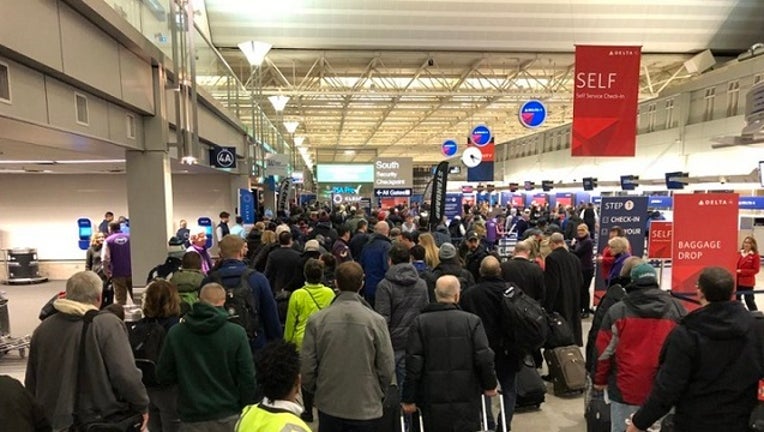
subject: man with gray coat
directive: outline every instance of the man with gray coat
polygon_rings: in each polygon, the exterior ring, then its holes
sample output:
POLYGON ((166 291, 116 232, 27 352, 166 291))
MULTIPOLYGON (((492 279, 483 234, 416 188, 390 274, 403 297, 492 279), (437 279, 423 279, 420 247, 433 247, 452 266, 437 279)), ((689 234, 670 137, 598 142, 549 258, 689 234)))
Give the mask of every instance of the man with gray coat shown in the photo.
POLYGON ((301 375, 304 388, 315 395, 315 404, 319 413, 319 432, 374 431, 383 413, 383 399, 393 379, 395 365, 394 356, 387 325, 384 318, 375 312, 358 293, 363 286, 364 272, 360 265, 354 262, 346 262, 336 268, 336 283, 340 292, 330 306, 312 315, 308 320, 301 352, 301 375))
POLYGON ((25 386, 42 406, 54 430, 66 430, 76 422, 82 424, 98 421, 113 415, 126 412, 143 413, 144 429, 148 419, 147 408, 149 400, 134 359, 125 325, 116 315, 107 312, 97 313, 101 305, 103 282, 97 274, 91 271, 80 271, 66 281, 66 298, 56 300, 53 305, 57 312, 44 320, 34 332, 31 342, 25 380, 25 386), (89 324, 84 335, 82 330, 87 319, 89 324), (85 363, 79 368, 81 354, 85 363), (84 352, 80 352, 81 343, 84 343, 84 352))
POLYGON ((410 262, 410 252, 406 245, 396 242, 388 253, 390 266, 383 280, 378 284, 375 305, 375 310, 385 318, 391 336, 396 365, 396 375, 398 387, 402 388, 405 372, 405 352, 409 329, 412 323, 429 301, 426 282, 420 278, 416 269, 410 262))

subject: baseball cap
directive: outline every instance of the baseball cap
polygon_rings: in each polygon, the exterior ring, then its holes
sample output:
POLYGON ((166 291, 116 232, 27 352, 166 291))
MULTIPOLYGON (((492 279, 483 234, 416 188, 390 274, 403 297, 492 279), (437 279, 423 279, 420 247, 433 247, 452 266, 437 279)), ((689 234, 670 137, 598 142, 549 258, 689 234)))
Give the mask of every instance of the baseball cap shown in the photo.
POLYGON ((635 285, 641 286, 654 285, 658 283, 657 279, 657 275, 655 270, 649 263, 643 263, 636 266, 631 270, 630 275, 631 282, 635 285))
POLYGON ((319 243, 316 239, 312 239, 307 241, 304 247, 304 251, 307 252, 316 252, 320 251, 320 248, 319 243))
POLYGON ((475 231, 472 231, 467 234, 467 240, 479 240, 479 236, 478 235, 475 231))
POLYGON ((277 226, 275 230, 276 237, 277 237, 283 232, 291 232, 291 230, 288 225, 284 224, 281 224, 277 226))
POLYGON ((448 242, 441 244, 439 249, 439 253, 438 255, 440 260, 447 260, 456 257, 457 251, 454 245, 448 242))

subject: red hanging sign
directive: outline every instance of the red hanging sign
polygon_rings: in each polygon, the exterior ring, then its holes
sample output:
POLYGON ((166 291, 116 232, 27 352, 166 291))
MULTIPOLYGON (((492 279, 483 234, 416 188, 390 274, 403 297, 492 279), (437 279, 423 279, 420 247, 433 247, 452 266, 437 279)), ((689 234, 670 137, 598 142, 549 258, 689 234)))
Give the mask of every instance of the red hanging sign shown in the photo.
MULTIPOLYGON (((738 245, 738 194, 716 193, 714 194, 680 194, 674 196, 674 219, 672 249, 672 288, 674 292, 687 294, 694 297, 697 291, 696 285, 699 275, 704 268, 712 266, 720 266, 735 274, 736 270, 738 245)), ((691 309, 697 307, 686 302, 686 306, 691 309)))
POLYGON ((575 61, 575 80, 571 154, 575 156, 634 156, 636 144, 636 124, 640 69, 641 47, 635 46, 576 46, 575 61))
POLYGON ((648 254, 648 258, 655 259, 671 259, 673 226, 672 222, 668 221, 651 221, 649 229, 648 254))

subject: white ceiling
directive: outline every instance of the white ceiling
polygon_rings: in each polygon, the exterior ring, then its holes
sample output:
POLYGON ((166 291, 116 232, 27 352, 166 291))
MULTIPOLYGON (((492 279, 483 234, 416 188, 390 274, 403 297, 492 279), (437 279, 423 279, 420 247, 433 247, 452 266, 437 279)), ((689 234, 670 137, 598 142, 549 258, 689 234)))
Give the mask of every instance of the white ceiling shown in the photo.
POLYGON ((301 123, 296 134, 304 136, 315 161, 366 161, 378 156, 410 156, 423 165, 442 159, 438 149, 445 138, 466 138, 470 127, 482 121, 491 126, 498 143, 534 132, 521 127, 517 119, 519 104, 531 98, 543 100, 550 110, 546 129, 571 121, 573 53, 576 44, 631 44, 643 46, 640 100, 655 97, 659 90, 689 79, 682 63, 697 52, 710 48, 718 55, 735 55, 763 38, 764 0, 489 0, 477 1, 455 0, 204 0, 211 38, 244 83, 251 79, 251 70, 236 45, 244 40, 261 40, 274 44, 262 69, 262 104, 272 120, 297 120, 301 123), (275 113, 265 97, 281 93, 292 97, 282 116, 275 113))
POLYGON ((255 39, 269 42, 279 49, 435 50, 467 51, 571 52, 575 44, 640 44, 647 53, 690 53, 705 49, 738 51, 761 39, 764 2, 757 0, 305 0, 205 0, 213 44, 222 47, 236 47, 240 41, 255 39))

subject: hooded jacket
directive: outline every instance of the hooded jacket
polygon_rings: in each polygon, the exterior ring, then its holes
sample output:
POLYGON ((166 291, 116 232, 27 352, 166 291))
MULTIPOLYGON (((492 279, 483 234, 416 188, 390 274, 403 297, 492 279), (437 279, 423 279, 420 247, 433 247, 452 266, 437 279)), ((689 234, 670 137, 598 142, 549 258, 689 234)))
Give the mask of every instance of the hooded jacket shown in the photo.
MULTIPOLYGON (((76 395, 79 355, 83 317, 88 310, 96 310, 95 306, 66 299, 59 299, 54 302, 54 307, 58 312, 47 318, 37 327, 32 337, 26 373, 25 386, 42 406, 54 430, 65 429, 73 423, 74 402, 76 395)), ((136 367, 124 322, 111 313, 98 313, 91 323, 84 341, 86 347, 85 360, 87 373, 80 377, 79 412, 81 419, 86 422, 129 410, 145 412, 150 401, 141 380, 141 373, 136 367)))
POLYGON ((651 390, 658 367, 659 354, 664 341, 685 313, 683 306, 656 285, 652 285, 632 290, 618 303, 609 308, 597 335, 596 346, 597 358, 594 376, 594 385, 607 385, 610 398, 615 401, 631 405, 639 405, 643 403, 651 390))
POLYGON ((420 278, 415 267, 409 263, 401 263, 394 265, 388 269, 383 280, 379 283, 376 291, 375 310, 384 317, 389 329, 392 342, 393 350, 397 352, 405 350, 409 329, 414 319, 418 316, 420 312, 429 302, 426 282, 420 278))
POLYGON ((289 299, 288 308, 284 332, 284 339, 289 342, 294 342, 298 349, 301 349, 308 318, 315 313, 329 306, 336 295, 333 290, 321 284, 306 284, 305 286, 293 292, 289 299))
POLYGON ((157 366, 157 376, 162 384, 178 384, 178 414, 182 422, 196 422, 216 420, 238 415, 245 406, 255 402, 255 370, 247 335, 242 327, 228 321, 228 314, 224 309, 201 302, 194 304, 190 312, 186 314, 182 322, 172 327, 168 333, 157 366))
POLYGON ((633 417, 633 424, 643 430, 670 410, 671 406, 675 407, 674 423, 677 431, 708 432, 722 431, 729 432, 748 432, 747 420, 757 401, 757 383, 764 373, 761 356, 762 338, 762 320, 753 318, 740 302, 720 302, 709 304, 688 314, 670 334, 660 354, 660 365, 652 392, 643 406, 633 417))

